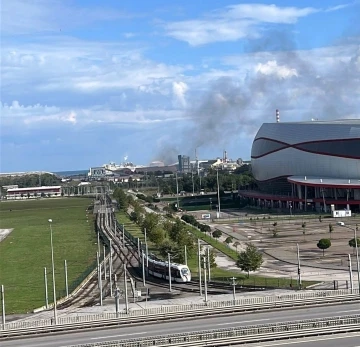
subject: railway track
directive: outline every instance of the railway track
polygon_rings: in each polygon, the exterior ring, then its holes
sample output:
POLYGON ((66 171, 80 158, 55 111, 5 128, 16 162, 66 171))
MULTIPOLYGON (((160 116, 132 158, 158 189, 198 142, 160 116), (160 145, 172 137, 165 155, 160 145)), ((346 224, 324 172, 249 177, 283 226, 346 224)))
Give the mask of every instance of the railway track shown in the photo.
MULTIPOLYGON (((139 254, 138 245, 131 240, 125 236, 125 247, 128 253, 133 254, 131 259, 135 260, 131 263, 132 269, 133 267, 132 275, 134 279, 140 282, 142 281, 142 273, 140 259, 141 255, 139 254)), ((193 293, 199 291, 199 281, 191 281, 183 284, 176 282, 172 282, 172 288, 179 291, 184 292, 193 293)), ((232 289, 231 285, 207 282, 208 294, 220 294, 229 293, 232 289)), ((155 286, 165 288, 169 287, 168 281, 163 280, 152 276, 146 276, 146 283, 155 286)), ((122 226, 116 223, 116 234, 120 236, 123 231, 122 226)), ((104 203, 108 206, 111 202, 110 197, 106 197, 104 203)), ((108 221, 113 220, 116 218, 108 217, 108 221)), ((110 233, 114 237, 113 231, 110 227, 110 233)), ((109 231, 109 229, 107 229, 107 234, 109 231)))
MULTIPOLYGON (((127 277, 141 283, 143 281, 142 274, 139 251, 137 245, 129 238, 125 235, 123 241, 121 237, 123 231, 121 225, 117 222, 111 206, 111 199, 108 197, 100 197, 101 205, 96 216, 96 224, 98 229, 106 240, 102 241, 106 243, 110 239, 113 251, 113 272, 121 283, 124 272, 124 264, 126 264, 127 277)), ((91 306, 100 302, 100 292, 98 284, 98 276, 96 272, 91 279, 78 292, 63 303, 58 305, 58 309, 77 308, 91 306)), ((199 281, 192 281, 184 284, 172 282, 172 290, 190 293, 199 292, 199 281)), ((208 294, 221 294, 228 293, 233 289, 229 286, 211 282, 207 284, 208 290, 208 294)), ((152 276, 146 276, 146 282, 147 286, 162 288, 169 288, 169 282, 152 276)), ((102 278, 103 290, 103 296, 109 295, 110 291, 110 286, 109 279, 102 278)))

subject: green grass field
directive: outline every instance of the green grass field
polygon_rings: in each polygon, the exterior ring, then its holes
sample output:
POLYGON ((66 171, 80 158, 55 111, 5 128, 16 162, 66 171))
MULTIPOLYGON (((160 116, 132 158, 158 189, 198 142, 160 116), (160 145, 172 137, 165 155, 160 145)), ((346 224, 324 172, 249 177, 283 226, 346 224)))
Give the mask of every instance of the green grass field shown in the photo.
POLYGON ((4 284, 5 296, 6 314, 28 312, 35 308, 43 306, 45 302, 44 267, 47 268, 49 304, 53 301, 52 288, 50 229, 48 219, 52 219, 56 290, 58 298, 64 295, 65 287, 64 259, 67 261, 69 287, 75 287, 86 275, 96 260, 97 239, 94 229, 93 216, 90 210, 88 216, 86 210, 93 201, 88 198, 60 198, 23 201, 8 201, 0 203, 0 229, 14 228, 8 237, 0 243, 0 284, 4 284))

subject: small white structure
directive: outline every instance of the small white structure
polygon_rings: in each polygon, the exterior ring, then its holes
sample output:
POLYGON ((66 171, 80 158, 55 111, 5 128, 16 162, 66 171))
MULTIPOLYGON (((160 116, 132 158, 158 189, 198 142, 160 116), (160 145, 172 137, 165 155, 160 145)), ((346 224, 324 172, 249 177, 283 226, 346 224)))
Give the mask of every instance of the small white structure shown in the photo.
POLYGON ((351 217, 351 210, 333 210, 332 213, 332 217, 336 218, 343 217, 351 217))

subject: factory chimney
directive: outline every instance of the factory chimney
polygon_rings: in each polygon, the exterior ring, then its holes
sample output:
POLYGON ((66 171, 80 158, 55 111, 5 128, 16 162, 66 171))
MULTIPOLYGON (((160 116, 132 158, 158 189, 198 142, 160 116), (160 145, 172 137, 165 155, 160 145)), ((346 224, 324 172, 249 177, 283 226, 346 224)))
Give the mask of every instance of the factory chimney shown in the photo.
POLYGON ((280 113, 278 109, 276 109, 276 122, 279 123, 280 121, 280 113))

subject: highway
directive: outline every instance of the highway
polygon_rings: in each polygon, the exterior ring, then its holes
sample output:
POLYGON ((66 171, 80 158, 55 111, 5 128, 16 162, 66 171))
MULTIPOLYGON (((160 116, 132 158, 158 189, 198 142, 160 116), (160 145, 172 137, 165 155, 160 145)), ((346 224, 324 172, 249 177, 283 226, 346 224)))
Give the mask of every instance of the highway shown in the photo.
MULTIPOLYGON (((298 320, 322 318, 326 317, 351 315, 360 314, 360 303, 346 304, 320 307, 295 309, 288 310, 246 314, 220 315, 208 318, 201 318, 189 320, 162 322, 159 324, 148 324, 140 326, 129 326, 109 328, 79 332, 66 332, 56 335, 46 335, 38 337, 27 337, 22 339, 5 342, 7 347, 21 347, 26 345, 28 347, 61 347, 85 343, 96 343, 115 340, 121 340, 142 337, 156 336, 168 334, 194 332, 204 330, 228 328, 271 323, 277 323, 298 320)), ((349 346, 353 347, 358 346, 349 340, 349 346)), ((310 345, 302 344, 301 347, 314 346, 314 341, 310 345)), ((342 342, 336 346, 346 346, 342 342)), ((325 341, 322 337, 318 342, 325 341)), ((290 343, 289 346, 297 346, 290 343)))
POLYGON ((277 341, 261 343, 251 344, 247 344, 246 347, 309 347, 360 347, 360 333, 349 333, 347 334, 342 334, 326 336, 314 337, 285 341, 277 341))

